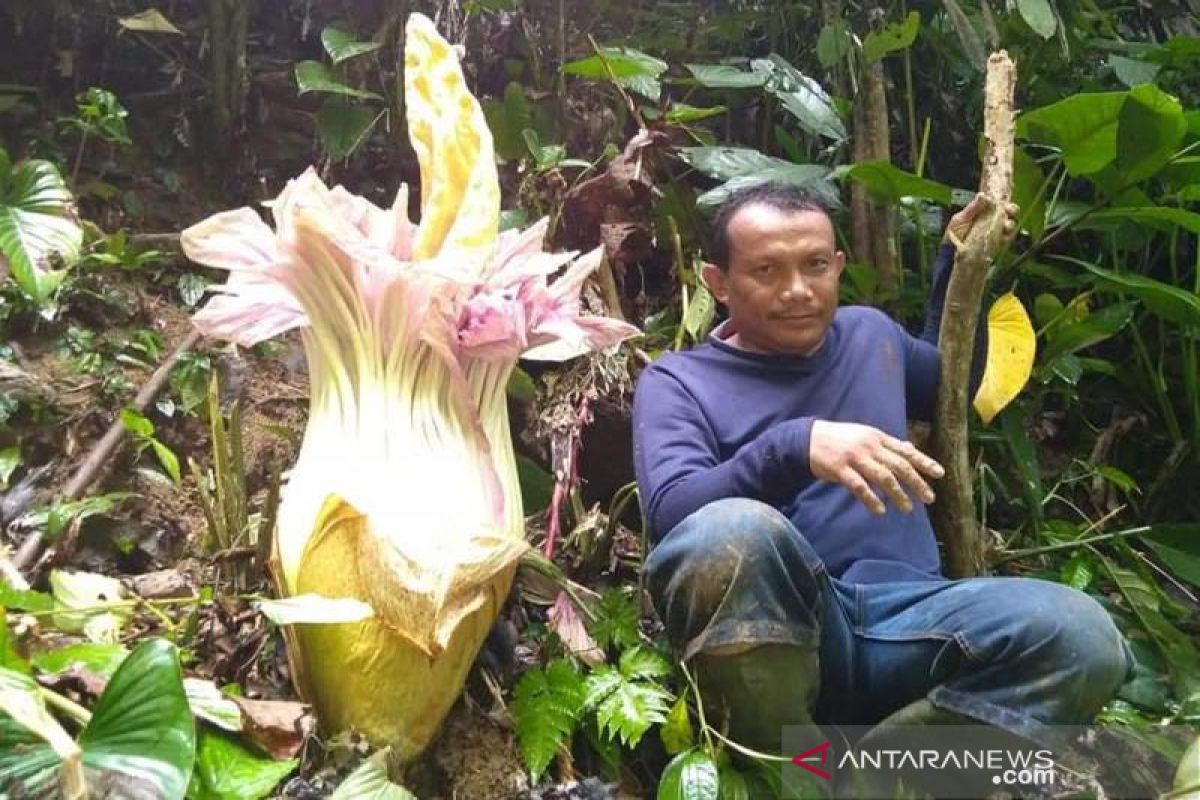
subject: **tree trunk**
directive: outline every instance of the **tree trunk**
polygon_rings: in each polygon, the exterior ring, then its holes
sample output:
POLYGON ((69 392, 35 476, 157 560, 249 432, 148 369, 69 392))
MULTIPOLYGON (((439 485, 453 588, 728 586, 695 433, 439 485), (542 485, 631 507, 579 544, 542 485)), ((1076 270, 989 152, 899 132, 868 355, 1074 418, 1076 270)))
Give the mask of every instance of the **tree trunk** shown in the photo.
POLYGON ((980 190, 991 202, 992 208, 974 224, 964 241, 959 244, 949 285, 940 328, 941 376, 933 434, 933 455, 946 469, 933 511, 934 526, 945 548, 949 576, 959 578, 982 574, 985 568, 983 538, 976 522, 968 448, 969 374, 988 264, 1003 240, 1004 208, 1011 199, 1013 178, 1013 98, 1016 68, 1005 51, 997 51, 988 59, 984 111, 985 152, 980 190))
POLYGON ((232 149, 234 132, 241 119, 247 81, 246 45, 253 0, 209 0, 210 78, 212 88, 212 115, 216 146, 219 151, 226 152, 232 149))
MULTIPOLYGON (((872 202, 864 186, 856 183, 851 188, 852 245, 855 261, 874 266, 878 283, 877 300, 886 305, 894 302, 899 297, 900 269, 895 244, 895 218, 889 206, 872 202)), ((890 139, 885 81, 882 65, 878 62, 863 68, 854 114, 853 155, 855 163, 866 161, 890 161, 890 139)))

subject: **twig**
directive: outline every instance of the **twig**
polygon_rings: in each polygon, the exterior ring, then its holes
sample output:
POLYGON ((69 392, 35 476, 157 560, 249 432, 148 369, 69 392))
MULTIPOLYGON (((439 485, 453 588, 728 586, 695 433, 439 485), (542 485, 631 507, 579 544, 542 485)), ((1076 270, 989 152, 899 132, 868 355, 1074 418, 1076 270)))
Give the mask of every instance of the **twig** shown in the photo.
MULTIPOLYGON (((62 490, 60 499, 66 501, 79 499, 96 479, 125 436, 125 428, 118 413, 117 418, 92 449, 62 490)), ((193 330, 160 365, 136 396, 130 406, 140 413, 144 412, 166 384, 170 372, 183 355, 193 348, 203 338, 199 330, 193 330)), ((44 532, 36 529, 25 537, 13 559, 14 566, 22 570, 28 570, 40 559, 44 545, 44 532)))
POLYGON ((1141 526, 1133 528, 1077 539, 1073 541, 1018 550, 1003 554, 992 560, 991 564, 994 566, 1020 558, 1071 549, 1103 541, 1146 533, 1150 530, 1150 526, 1141 526))
POLYGON ((618 81, 614 72, 594 38, 589 33, 588 38, 609 79, 621 95, 631 115, 637 122, 640 129, 644 130, 648 127, 645 121, 633 100, 618 81))

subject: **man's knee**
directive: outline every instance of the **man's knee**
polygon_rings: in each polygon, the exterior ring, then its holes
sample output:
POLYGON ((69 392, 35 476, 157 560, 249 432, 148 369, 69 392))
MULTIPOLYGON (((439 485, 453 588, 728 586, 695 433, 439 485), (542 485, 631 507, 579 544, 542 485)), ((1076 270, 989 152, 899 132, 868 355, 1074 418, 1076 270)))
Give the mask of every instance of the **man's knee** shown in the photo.
POLYGON ((1055 675, 1066 682, 1062 688, 1074 695, 1081 715, 1093 714, 1117 692, 1132 666, 1127 644, 1108 613, 1097 601, 1085 593, 1064 585, 1039 580, 1025 603, 1017 603, 1031 612, 1025 621, 1017 650, 1031 657, 1027 663, 1035 664, 1043 680, 1053 680, 1055 675))
POLYGON ((746 498, 727 498, 712 502, 691 514, 674 527, 651 551, 645 562, 645 567, 651 587, 667 578, 680 575, 681 569, 690 576, 711 584, 727 584, 734 574, 748 562, 756 561, 760 552, 777 551, 782 542, 799 535, 788 519, 776 509, 762 502, 746 498))
POLYGON ((653 602, 670 629, 679 627, 678 636, 691 636, 719 611, 748 616, 753 608, 760 617, 787 616, 797 612, 796 605, 816 606, 818 591, 817 571, 824 569, 808 544, 785 516, 769 505, 746 498, 729 498, 710 503, 684 519, 655 546, 645 561, 647 584, 653 602))

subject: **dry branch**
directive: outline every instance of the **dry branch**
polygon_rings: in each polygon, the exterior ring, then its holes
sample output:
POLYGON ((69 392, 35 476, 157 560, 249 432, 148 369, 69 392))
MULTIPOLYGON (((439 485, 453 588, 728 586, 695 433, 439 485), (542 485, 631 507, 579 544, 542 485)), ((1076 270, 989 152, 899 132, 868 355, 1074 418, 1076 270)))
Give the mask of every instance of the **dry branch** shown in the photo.
POLYGON ((983 574, 984 568, 983 540, 976 521, 968 447, 969 382, 976 330, 988 266, 1002 241, 1006 205, 1011 201, 1013 178, 1013 99, 1016 68, 1005 51, 997 51, 988 59, 984 111, 985 154, 979 191, 990 201, 990 209, 976 221, 964 240, 958 246, 940 327, 941 378, 934 424, 933 455, 947 470, 939 490, 939 499, 933 510, 935 528, 945 548, 948 571, 953 578, 983 574))

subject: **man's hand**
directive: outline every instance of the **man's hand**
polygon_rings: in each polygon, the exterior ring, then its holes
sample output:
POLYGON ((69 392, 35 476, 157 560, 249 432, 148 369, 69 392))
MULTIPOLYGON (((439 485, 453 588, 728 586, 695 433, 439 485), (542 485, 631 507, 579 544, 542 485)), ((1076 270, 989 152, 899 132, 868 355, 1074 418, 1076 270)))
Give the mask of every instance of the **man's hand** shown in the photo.
MULTIPOLYGON (((946 227, 945 238, 961 249, 962 245, 975 221, 991 207, 991 203, 985 195, 977 193, 970 203, 951 217, 946 227)), ((1016 204, 1008 203, 1005 209, 1005 217, 1002 235, 1001 247, 1008 247, 1017 234, 1017 222, 1020 210, 1016 204)))
POLYGON ((879 489, 898 507, 907 513, 912 511, 913 504, 905 488, 922 502, 931 504, 936 496, 921 474, 940 479, 944 473, 942 466, 921 452, 910 442, 894 438, 871 426, 818 420, 814 422, 811 430, 809 459, 811 471, 816 478, 841 483, 866 505, 871 512, 880 515, 885 514, 885 505, 874 489, 879 489))

